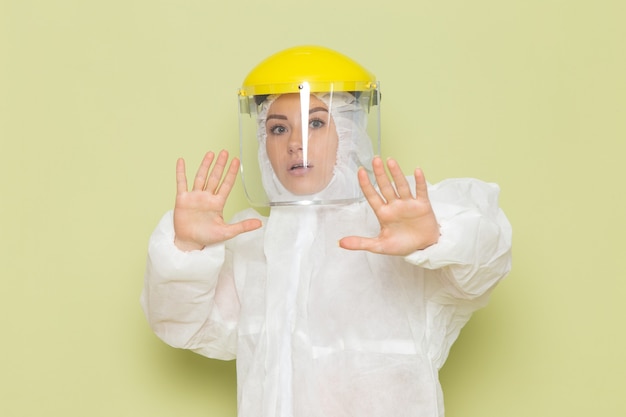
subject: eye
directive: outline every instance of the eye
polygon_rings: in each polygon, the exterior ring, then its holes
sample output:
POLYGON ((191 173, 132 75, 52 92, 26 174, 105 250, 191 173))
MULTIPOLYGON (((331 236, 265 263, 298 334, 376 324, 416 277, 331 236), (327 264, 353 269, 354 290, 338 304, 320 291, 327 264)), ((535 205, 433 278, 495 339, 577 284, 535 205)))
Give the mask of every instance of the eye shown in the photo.
POLYGON ((281 135, 287 132, 287 128, 285 126, 278 124, 273 126, 272 126, 268 129, 270 134, 275 135, 281 135))
POLYGON ((325 122, 322 120, 318 118, 310 120, 309 125, 312 129, 319 129, 325 126, 325 122))

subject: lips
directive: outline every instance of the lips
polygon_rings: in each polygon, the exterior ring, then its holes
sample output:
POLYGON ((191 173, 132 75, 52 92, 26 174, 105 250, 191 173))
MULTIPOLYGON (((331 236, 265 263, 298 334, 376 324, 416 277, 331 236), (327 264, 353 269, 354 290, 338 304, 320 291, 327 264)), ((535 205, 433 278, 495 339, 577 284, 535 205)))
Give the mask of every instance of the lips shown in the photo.
POLYGON ((302 161, 300 161, 291 165, 288 169, 289 172, 293 174, 304 174, 308 172, 309 170, 313 168, 313 165, 309 163, 305 165, 302 161))
MULTIPOLYGON (((305 167, 305 165, 301 163, 298 163, 291 166, 290 170, 300 169, 305 167)), ((310 168, 313 166, 309 164, 307 166, 306 164, 306 168, 310 168)))

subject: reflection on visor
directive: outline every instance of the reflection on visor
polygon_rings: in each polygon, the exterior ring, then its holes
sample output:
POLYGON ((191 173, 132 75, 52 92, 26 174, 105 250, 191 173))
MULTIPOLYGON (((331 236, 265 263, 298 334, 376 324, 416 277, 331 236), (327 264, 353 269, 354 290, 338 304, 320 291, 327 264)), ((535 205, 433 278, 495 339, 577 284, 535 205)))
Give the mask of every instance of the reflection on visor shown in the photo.
POLYGON ((300 103, 301 109, 302 149, 303 163, 303 167, 305 168, 309 167, 308 158, 308 140, 309 110, 310 90, 310 86, 308 82, 304 82, 299 85, 300 103))

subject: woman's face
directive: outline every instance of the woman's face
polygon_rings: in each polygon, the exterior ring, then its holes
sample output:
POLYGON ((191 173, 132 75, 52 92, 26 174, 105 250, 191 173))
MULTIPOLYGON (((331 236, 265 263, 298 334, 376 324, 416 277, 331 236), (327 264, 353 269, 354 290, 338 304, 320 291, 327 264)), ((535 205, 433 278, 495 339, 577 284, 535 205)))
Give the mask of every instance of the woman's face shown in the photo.
POLYGON ((268 111, 266 122, 266 150, 275 174, 286 189, 296 195, 308 195, 316 193, 324 189, 332 179, 335 165, 338 143, 338 138, 334 122, 325 103, 314 96, 310 96, 308 115, 308 141, 305 137, 306 155, 304 153, 300 94, 284 94, 277 98, 271 105, 268 111))

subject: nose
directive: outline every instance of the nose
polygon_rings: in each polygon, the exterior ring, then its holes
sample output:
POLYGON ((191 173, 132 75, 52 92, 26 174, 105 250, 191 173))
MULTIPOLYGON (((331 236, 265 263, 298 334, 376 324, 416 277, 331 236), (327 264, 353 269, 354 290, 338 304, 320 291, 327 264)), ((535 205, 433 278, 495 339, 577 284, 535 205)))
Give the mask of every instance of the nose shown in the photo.
POLYGON ((303 150, 302 138, 302 134, 299 129, 294 129, 291 134, 288 141, 288 150, 289 154, 297 153, 298 152, 303 150))

